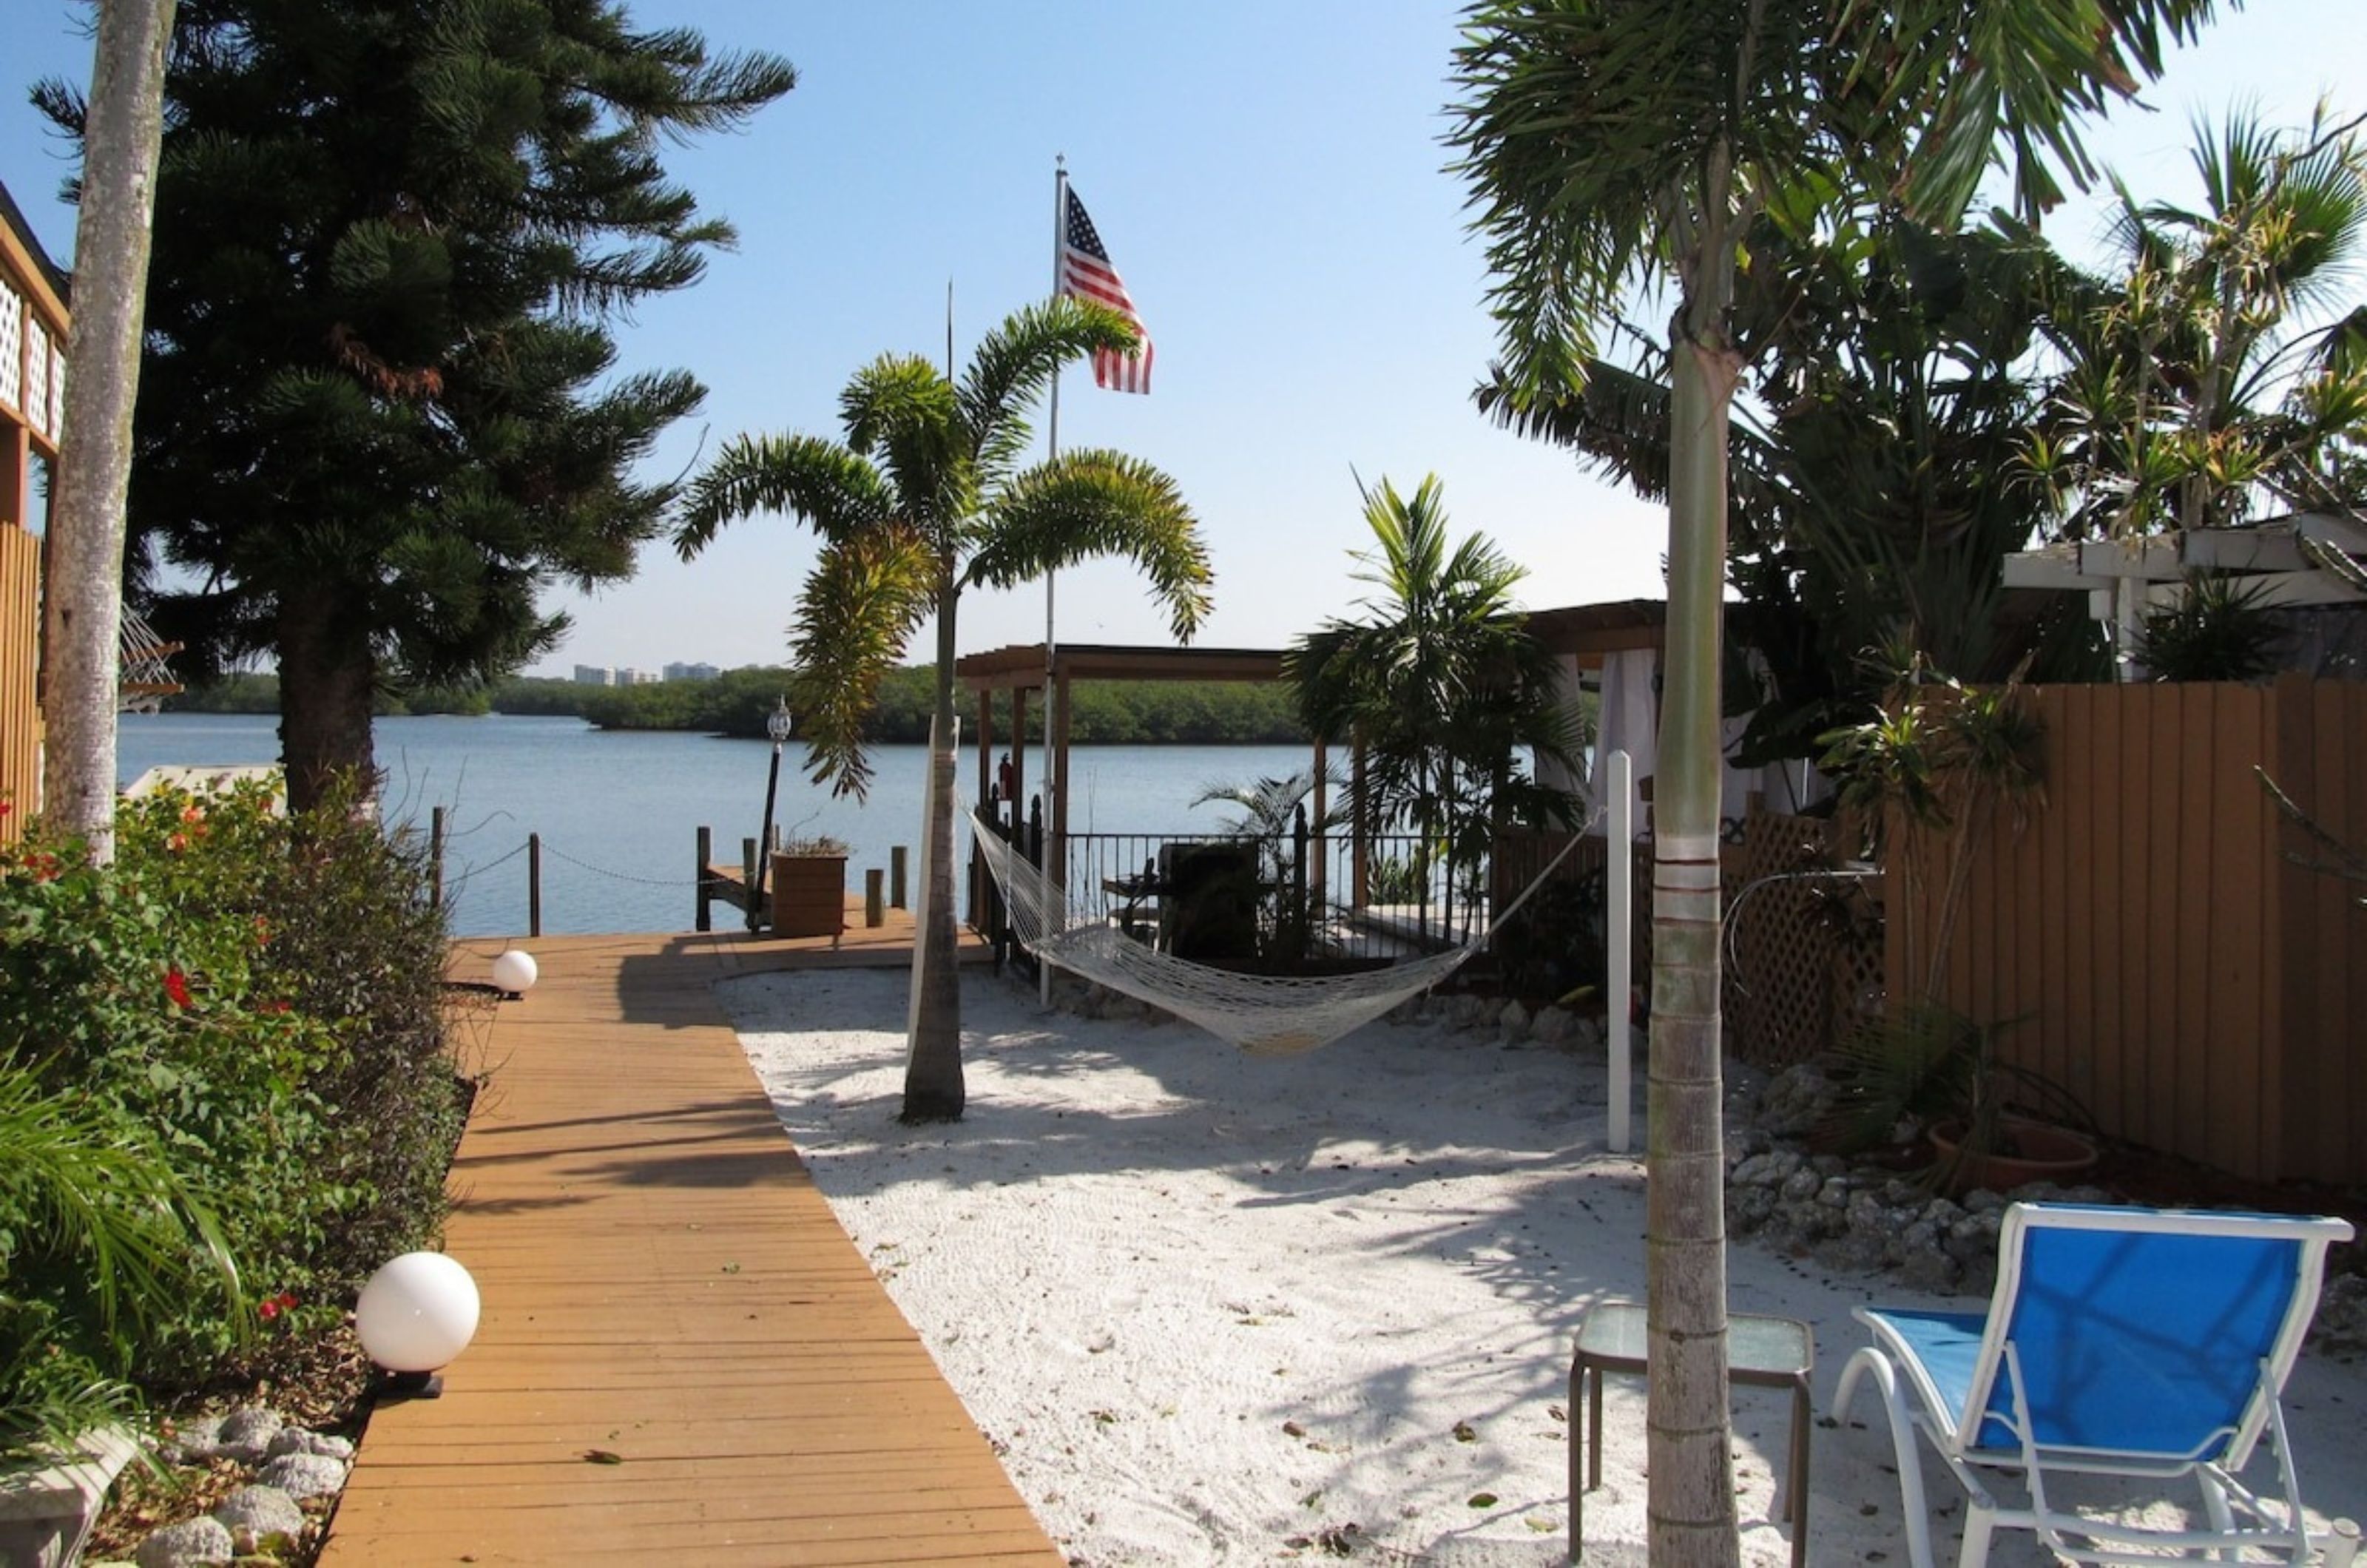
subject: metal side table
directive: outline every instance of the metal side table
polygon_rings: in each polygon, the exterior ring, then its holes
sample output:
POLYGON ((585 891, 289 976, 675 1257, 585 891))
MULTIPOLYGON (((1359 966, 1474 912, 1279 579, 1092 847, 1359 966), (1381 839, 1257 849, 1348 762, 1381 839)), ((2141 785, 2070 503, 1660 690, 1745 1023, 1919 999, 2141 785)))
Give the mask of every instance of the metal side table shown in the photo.
MULTIPOLYGON (((1599 1303, 1588 1311, 1578 1334, 1569 1379, 1571 1444, 1569 1455, 1570 1561, 1581 1560, 1583 1491, 1602 1485, 1602 1382, 1606 1372, 1645 1373, 1648 1362, 1646 1308, 1641 1303, 1614 1300, 1599 1303), (1578 1410, 1583 1392, 1586 1410, 1584 1438, 1580 1440, 1578 1410)), ((1800 1320, 1746 1314, 1728 1314, 1729 1377, 1732 1383, 1792 1390, 1790 1457, 1784 1495, 1789 1501, 1794 1568, 1806 1568, 1811 1420, 1810 1383, 1814 1352, 1812 1330, 1800 1320)))

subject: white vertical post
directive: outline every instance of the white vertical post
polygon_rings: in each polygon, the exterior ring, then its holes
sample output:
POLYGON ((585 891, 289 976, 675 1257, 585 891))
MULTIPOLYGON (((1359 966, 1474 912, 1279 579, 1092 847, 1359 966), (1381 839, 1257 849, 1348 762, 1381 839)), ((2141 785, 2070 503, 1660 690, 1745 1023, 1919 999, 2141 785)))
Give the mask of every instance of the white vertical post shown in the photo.
POLYGON ((1632 999, 1633 803, 1632 758, 1625 750, 1614 750, 1606 760, 1606 874, 1607 894, 1605 993, 1605 1039, 1608 1055, 1608 1145, 1613 1153, 1626 1153, 1631 1145, 1632 1059, 1632 999))

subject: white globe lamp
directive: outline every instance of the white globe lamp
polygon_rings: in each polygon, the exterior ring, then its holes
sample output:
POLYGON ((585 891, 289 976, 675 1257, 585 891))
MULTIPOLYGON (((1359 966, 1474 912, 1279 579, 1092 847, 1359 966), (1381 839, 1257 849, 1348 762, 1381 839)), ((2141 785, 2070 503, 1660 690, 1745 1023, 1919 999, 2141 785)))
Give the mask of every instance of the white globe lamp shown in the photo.
POLYGON ((511 947, 497 956, 492 966, 493 982, 498 989, 509 996, 519 996, 535 985, 538 977, 538 966, 531 953, 511 947))
POLYGON ((356 1306, 356 1332, 371 1360, 393 1374, 396 1392, 431 1398, 441 1393, 440 1380, 430 1375, 455 1359, 471 1340, 479 1322, 480 1296, 471 1276, 462 1265, 444 1254, 422 1251, 402 1255, 380 1268, 364 1286, 356 1306))

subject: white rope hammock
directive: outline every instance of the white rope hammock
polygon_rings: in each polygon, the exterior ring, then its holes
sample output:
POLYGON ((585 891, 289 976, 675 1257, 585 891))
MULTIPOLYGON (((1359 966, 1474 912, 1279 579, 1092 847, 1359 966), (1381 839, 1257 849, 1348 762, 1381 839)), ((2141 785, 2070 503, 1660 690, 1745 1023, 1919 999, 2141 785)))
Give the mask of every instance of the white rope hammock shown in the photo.
POLYGON ((183 649, 181 644, 162 640, 141 615, 127 606, 121 610, 119 641, 119 712, 156 712, 163 697, 178 694, 184 688, 175 680, 166 660, 183 649))
POLYGON ((1070 925, 1065 895, 995 832, 973 821, 975 841, 1005 897, 1010 925, 1022 943, 1063 969, 1181 1017, 1253 1055, 1275 1056, 1301 1054, 1334 1041, 1440 982, 1485 944, 1490 931, 1509 919, 1576 847, 1576 835, 1489 925, 1457 947, 1373 970, 1335 976, 1282 976, 1240 974, 1176 957, 1127 935, 1103 920, 1070 925))

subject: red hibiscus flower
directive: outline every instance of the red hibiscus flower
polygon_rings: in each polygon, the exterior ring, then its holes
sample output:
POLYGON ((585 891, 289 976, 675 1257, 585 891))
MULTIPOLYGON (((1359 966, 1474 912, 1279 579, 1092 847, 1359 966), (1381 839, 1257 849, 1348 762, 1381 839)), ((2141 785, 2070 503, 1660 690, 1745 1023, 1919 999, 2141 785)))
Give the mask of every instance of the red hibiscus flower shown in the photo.
POLYGON ((166 969, 164 979, 164 989, 169 1000, 177 1008, 187 1009, 193 1005, 192 992, 186 974, 176 966, 166 969))

